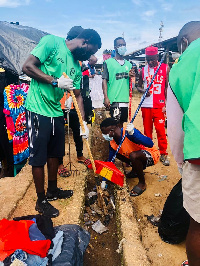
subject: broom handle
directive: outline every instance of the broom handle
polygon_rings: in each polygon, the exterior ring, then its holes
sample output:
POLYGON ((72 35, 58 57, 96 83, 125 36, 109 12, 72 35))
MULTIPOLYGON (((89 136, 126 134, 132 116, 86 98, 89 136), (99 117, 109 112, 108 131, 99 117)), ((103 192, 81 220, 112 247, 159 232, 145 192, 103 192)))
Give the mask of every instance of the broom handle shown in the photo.
MULTIPOLYGON (((131 122, 132 124, 139 111, 143 102, 146 97, 147 94, 151 87, 151 85, 152 85, 155 78, 160 68, 162 63, 163 63, 165 56, 167 52, 166 51, 163 55, 163 56, 156 71, 153 76, 151 81, 148 87, 143 95, 141 100, 136 111, 135 112, 135 113, 131 121, 130 120, 130 124, 131 122)), ((126 131, 115 153, 112 159, 111 158, 111 162, 114 162, 115 159, 117 154, 119 151, 121 147, 126 136, 127 132, 126 131)))
POLYGON ((131 116, 132 102, 132 91, 133 87, 132 89, 133 78, 130 78, 129 83, 129 107, 128 114, 129 112, 128 118, 129 122, 131 120, 131 116))
MULTIPOLYGON (((70 92, 75 108, 79 119, 80 125, 84 134, 85 130, 83 122, 82 116, 80 112, 78 104, 75 96, 73 90, 70 90, 70 92)), ((91 160, 91 162, 94 173, 96 173, 96 168, 95 164, 90 148, 89 144, 87 139, 85 139, 85 141, 86 145, 90 160, 91 160)), ((70 78, 65 74, 67 73, 63 73, 63 76, 66 78, 70 78)))

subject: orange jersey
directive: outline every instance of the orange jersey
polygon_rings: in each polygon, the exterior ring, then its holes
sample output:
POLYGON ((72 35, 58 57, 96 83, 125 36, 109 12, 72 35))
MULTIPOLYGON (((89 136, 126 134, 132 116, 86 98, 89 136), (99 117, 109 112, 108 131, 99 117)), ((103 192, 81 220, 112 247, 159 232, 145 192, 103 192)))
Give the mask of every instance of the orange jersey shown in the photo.
MULTIPOLYGON (((148 151, 151 155, 153 159, 155 165, 159 160, 160 156, 160 154, 157 148, 154 146, 151 148, 149 148, 143 145, 134 143, 134 142, 130 140, 126 137, 119 151, 119 153, 129 159, 130 159, 130 153, 136 151, 144 150, 148 151)), ((110 140, 110 145, 114 150, 118 150, 117 149, 119 145, 113 140, 111 142, 110 140)), ((123 129, 123 137, 125 133, 125 129, 123 129)))

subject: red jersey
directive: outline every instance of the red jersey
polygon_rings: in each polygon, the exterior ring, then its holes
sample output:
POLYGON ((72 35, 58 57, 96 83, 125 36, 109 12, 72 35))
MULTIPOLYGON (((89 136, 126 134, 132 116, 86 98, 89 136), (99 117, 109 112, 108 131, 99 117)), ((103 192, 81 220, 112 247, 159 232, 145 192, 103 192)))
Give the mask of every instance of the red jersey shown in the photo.
MULTIPOLYGON (((150 92, 150 96, 145 98, 144 103, 143 101, 142 107, 155 108, 161 108, 165 106, 165 88, 166 84, 167 72, 168 65, 163 63, 162 63, 160 68, 149 91, 150 92)), ((148 64, 146 66, 142 68, 142 76, 144 84, 144 89, 146 90, 150 83, 155 72, 157 68, 158 67, 150 68, 148 64)))

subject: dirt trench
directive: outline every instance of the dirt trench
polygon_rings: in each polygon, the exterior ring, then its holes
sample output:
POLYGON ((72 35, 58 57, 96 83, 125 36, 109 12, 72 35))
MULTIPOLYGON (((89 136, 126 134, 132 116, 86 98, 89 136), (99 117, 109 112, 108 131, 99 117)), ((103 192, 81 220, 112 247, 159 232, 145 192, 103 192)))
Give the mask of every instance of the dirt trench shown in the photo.
MULTIPOLYGON (((127 180, 127 188, 125 187, 121 190, 116 190, 116 198, 120 205, 119 208, 121 213, 120 222, 113 226, 114 229, 108 237, 105 235, 105 240, 100 240, 99 235, 92 235, 93 246, 95 242, 98 242, 97 248, 95 252, 89 245, 85 259, 89 258, 88 253, 91 257, 91 261, 87 260, 84 265, 90 266, 99 265, 118 266, 123 261, 124 265, 134 266, 136 262, 133 258, 139 259, 137 265, 150 265, 157 266, 161 265, 166 266, 171 265, 178 266, 186 259, 185 244, 184 242, 178 245, 171 245, 164 242, 159 237, 157 228, 148 222, 146 216, 151 214, 158 215, 163 208, 163 206, 170 191, 180 178, 175 161, 168 146, 170 161, 170 166, 166 167, 159 162, 156 166, 148 167, 145 171, 145 177, 147 184, 147 189, 141 196, 134 198, 130 198, 126 189, 130 189, 136 184, 137 179, 127 180), (114 262, 105 261, 109 257, 116 257, 116 248, 118 248, 119 241, 125 237, 123 245, 123 258, 121 262, 121 257, 114 262), (160 176, 167 176, 166 180, 160 181, 160 176), (102 250, 97 261, 97 257, 98 250, 102 250), (108 249, 113 246, 112 252, 108 249), (159 194, 158 198, 154 194, 159 194), (145 252, 143 255, 143 248, 145 252)), ((34 185, 32 182, 30 166, 26 166, 17 176, 14 180, 11 178, 4 178, 0 180, 0 203, 2 207, 1 218, 11 218, 24 215, 36 214, 35 208, 36 196, 34 185), (27 183, 26 190, 22 191, 24 183, 27 183), (12 210, 7 212, 8 207, 12 210), (17 204, 16 208, 8 206, 14 206, 17 204), (18 196, 18 200, 14 199, 18 196)), ((70 131, 71 151, 71 158, 75 166, 79 170, 80 175, 73 175, 68 178, 64 178, 58 177, 58 185, 65 189, 74 189, 74 196, 66 200, 58 200, 52 203, 57 208, 60 210, 60 215, 53 220, 54 225, 69 224, 83 224, 84 204, 86 191, 91 189, 93 184, 86 186, 86 180, 88 175, 88 171, 85 166, 76 162, 76 154, 71 132, 70 131)), ((99 136, 95 136, 91 142, 91 147, 95 147, 96 151, 92 151, 95 159, 105 160, 107 155, 101 151, 106 151, 108 147, 108 143, 102 144, 103 148, 99 146, 99 136)), ((140 111, 133 125, 143 132, 142 119, 140 111)), ((133 113, 136 108, 140 100, 140 96, 134 94, 133 101, 133 113)), ((63 159, 66 166, 68 162, 68 144, 66 135, 66 155, 63 159)), ((153 140, 157 146, 157 139, 154 131, 153 140)), ((87 152, 84 144, 84 155, 87 156, 87 152)), ((100 133, 93 128, 97 135, 100 133)))

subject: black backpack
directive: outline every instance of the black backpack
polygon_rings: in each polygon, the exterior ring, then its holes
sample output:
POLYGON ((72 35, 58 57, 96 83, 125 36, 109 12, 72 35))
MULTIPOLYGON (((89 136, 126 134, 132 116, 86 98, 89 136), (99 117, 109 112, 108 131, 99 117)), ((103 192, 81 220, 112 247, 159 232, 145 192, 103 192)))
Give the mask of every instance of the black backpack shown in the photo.
POLYGON ((160 236, 163 241, 172 244, 177 244, 185 240, 186 238, 189 227, 190 221, 190 217, 186 210, 184 209, 183 204, 182 182, 181 178, 178 183, 174 186, 169 195, 165 203, 162 214, 160 219, 158 228, 158 232, 160 236))

